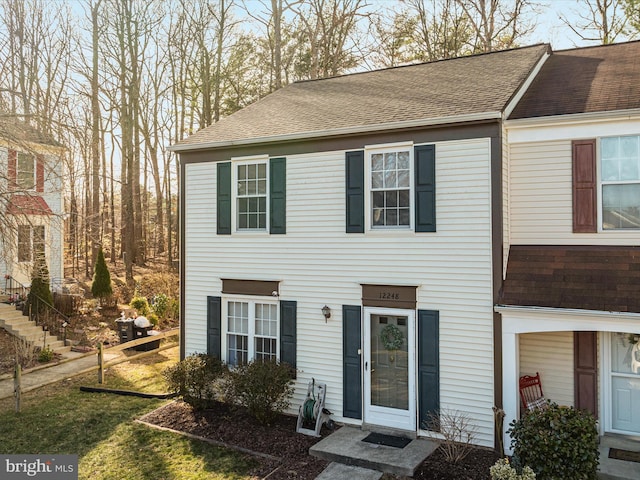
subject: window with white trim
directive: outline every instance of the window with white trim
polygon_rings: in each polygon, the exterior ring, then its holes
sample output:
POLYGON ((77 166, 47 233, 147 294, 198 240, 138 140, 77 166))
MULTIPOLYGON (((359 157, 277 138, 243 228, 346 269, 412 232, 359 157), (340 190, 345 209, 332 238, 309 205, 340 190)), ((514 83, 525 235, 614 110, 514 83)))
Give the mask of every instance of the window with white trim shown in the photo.
POLYGON ((18 262, 29 262, 34 260, 36 254, 44 254, 45 248, 45 227, 42 225, 19 225, 17 231, 17 256, 18 262))
POLYGON ((368 152, 369 168, 369 180, 370 222, 371 228, 411 228, 412 194, 411 148, 388 149, 368 152))
POLYGON ((249 163, 241 163, 235 164, 236 182, 235 197, 236 195, 236 226, 237 230, 267 230, 268 174, 267 162, 265 161, 249 163))
POLYGON ((16 183, 19 188, 27 190, 31 190, 35 188, 36 182, 36 159, 34 155, 22 152, 17 152, 16 173, 16 183))
POLYGON ((226 360, 229 365, 236 365, 245 364, 252 360, 261 361, 278 360, 278 310, 276 302, 268 302, 253 300, 239 300, 227 300, 226 325, 227 337, 226 360))
POLYGON ((640 229, 640 136, 619 136, 600 138, 600 173, 602 230, 622 229, 640 229))

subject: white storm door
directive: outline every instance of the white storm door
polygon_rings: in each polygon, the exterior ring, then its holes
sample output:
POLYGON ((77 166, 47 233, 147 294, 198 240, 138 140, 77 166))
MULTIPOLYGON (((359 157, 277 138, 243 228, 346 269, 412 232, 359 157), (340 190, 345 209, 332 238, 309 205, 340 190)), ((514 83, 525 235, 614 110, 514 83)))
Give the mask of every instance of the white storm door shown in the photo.
POLYGON ((364 423, 378 425, 396 429, 416 431, 415 350, 415 312, 411 310, 366 308, 365 313, 363 334, 364 356, 364 423))
POLYGON ((636 435, 640 435, 640 335, 629 333, 610 333, 610 339, 611 359, 610 384, 611 428, 613 432, 636 435))

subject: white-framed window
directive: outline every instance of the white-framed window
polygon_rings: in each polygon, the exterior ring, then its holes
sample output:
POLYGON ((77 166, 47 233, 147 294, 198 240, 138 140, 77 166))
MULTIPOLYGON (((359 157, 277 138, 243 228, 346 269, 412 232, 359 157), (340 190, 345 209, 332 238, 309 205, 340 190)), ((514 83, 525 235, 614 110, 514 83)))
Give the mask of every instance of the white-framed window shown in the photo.
POLYGON ((604 137, 600 139, 600 186, 601 224, 603 230, 640 229, 640 135, 628 136, 604 137))
POLYGON ((226 299, 226 314, 224 324, 226 328, 226 360, 229 365, 236 365, 245 364, 251 361, 265 361, 278 359, 278 333, 279 329, 278 308, 277 302, 242 298, 226 299))
POLYGON ((45 227, 42 225, 19 225, 17 231, 17 258, 18 262, 30 262, 34 260, 34 255, 37 253, 44 253, 45 247, 45 227))
POLYGON ((26 190, 31 190, 35 188, 36 182, 36 159, 34 155, 22 152, 17 152, 16 173, 16 183, 19 188, 26 190))
POLYGON ((412 221, 413 201, 413 158, 413 148, 409 145, 395 145, 386 147, 374 148, 367 150, 368 198, 368 222, 371 229, 413 229, 412 221))
POLYGON ((268 160, 264 159, 238 162, 234 162, 233 166, 234 174, 234 197, 236 230, 241 231, 266 231, 268 223, 268 160))

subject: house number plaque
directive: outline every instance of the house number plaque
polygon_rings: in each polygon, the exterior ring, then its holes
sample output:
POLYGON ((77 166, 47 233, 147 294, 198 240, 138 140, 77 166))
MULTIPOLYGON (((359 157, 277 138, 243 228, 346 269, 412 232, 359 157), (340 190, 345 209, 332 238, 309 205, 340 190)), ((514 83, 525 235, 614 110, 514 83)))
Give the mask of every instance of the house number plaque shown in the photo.
POLYGON ((414 309, 416 308, 416 286, 378 285, 368 285, 366 284, 362 286, 362 294, 363 306, 414 309))

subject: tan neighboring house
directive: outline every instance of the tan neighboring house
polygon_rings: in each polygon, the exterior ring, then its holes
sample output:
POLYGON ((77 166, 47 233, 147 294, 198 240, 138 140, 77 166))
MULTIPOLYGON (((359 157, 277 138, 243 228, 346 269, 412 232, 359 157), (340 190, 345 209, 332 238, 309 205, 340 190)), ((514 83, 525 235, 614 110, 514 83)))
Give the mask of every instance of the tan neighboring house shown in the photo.
POLYGON ((503 400, 507 423, 519 415, 518 376, 540 372, 545 396, 560 404, 589 409, 598 417, 600 434, 619 433, 640 439, 640 42, 626 43, 553 52, 506 122, 506 166, 503 194, 506 276, 496 311, 502 318, 501 348, 503 400))
POLYGON ((0 168, 3 173, 0 177, 0 207, 3 217, 0 244, 0 284, 3 290, 8 286, 8 275, 25 286, 30 286, 35 255, 39 252, 44 252, 53 285, 63 278, 63 216, 64 212, 63 189, 63 168, 62 157, 64 149, 59 143, 16 120, 3 119, 0 123, 0 168))

